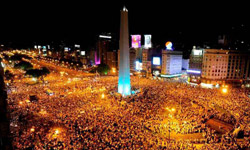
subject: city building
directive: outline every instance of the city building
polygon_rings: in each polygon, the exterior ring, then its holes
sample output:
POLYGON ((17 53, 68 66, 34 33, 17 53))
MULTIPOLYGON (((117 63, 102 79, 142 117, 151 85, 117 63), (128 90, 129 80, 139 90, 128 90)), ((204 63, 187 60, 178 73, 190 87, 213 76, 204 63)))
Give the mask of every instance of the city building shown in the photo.
POLYGON ((75 44, 74 47, 74 57, 76 61, 80 60, 81 56, 85 56, 85 51, 81 51, 80 46, 81 45, 75 44))
POLYGON ((182 59, 182 70, 186 70, 185 71, 189 69, 189 59, 182 59))
POLYGON ((189 69, 187 71, 188 77, 188 81, 192 83, 199 84, 201 83, 201 75, 203 59, 203 54, 204 49, 200 48, 197 48, 194 46, 191 52, 190 58, 189 61, 189 69))
POLYGON ((111 42, 112 38, 111 33, 105 33, 107 34, 103 34, 98 36, 98 40, 96 45, 95 64, 97 65, 102 63, 107 64, 107 52, 110 51, 111 47, 111 42))
POLYGON ((181 74, 182 72, 182 52, 180 51, 174 51, 166 50, 162 50, 162 62, 161 75, 174 75, 181 74))
POLYGON ((147 49, 143 49, 142 54, 142 70, 146 70, 145 71, 147 70, 147 65, 149 61, 150 56, 149 55, 149 50, 147 49))
POLYGON ((227 83, 236 84, 242 84, 244 79, 245 79, 245 70, 249 68, 247 68, 248 55, 243 53, 239 53, 238 51, 231 51, 233 50, 229 51, 228 71, 227 74, 227 83))
POLYGON ((241 86, 244 82, 248 80, 249 74, 249 68, 250 64, 249 57, 250 59, 249 54, 240 51, 234 50, 207 49, 197 49, 194 47, 190 56, 189 69, 187 70, 188 76, 188 81, 191 83, 210 85, 212 86, 219 85, 229 84, 233 86, 241 86))
POLYGON ((250 88, 250 55, 247 55, 246 58, 246 62, 245 60, 246 65, 244 66, 246 66, 244 76, 244 86, 248 88, 250 88))
POLYGON ((228 50, 207 49, 206 49, 205 48, 203 58, 201 75, 202 79, 202 83, 209 84, 214 84, 212 85, 221 84, 225 84, 227 77, 228 70, 229 52, 228 50))
POLYGON ((130 49, 130 56, 129 54, 130 58, 130 69, 132 72, 136 71, 136 50, 134 49, 130 49))
POLYGON ((117 54, 114 50, 113 52, 107 52, 107 65, 112 69, 113 68, 117 68, 117 54))

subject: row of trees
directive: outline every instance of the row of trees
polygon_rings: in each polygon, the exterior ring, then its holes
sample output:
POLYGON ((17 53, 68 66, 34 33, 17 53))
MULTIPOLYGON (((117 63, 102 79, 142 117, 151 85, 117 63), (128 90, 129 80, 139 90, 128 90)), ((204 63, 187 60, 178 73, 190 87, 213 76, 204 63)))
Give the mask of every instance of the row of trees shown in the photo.
POLYGON ((17 69, 21 69, 25 71, 32 69, 33 69, 33 65, 30 63, 25 61, 21 61, 13 66, 15 67, 13 68, 17 69))
POLYGON ((32 77, 38 78, 43 77, 49 74, 51 72, 45 67, 44 67, 40 69, 31 69, 27 71, 26 71, 25 75, 32 77))
POLYGON ((26 55, 20 54, 14 54, 14 55, 9 57, 8 59, 12 61, 22 61, 23 58, 31 60, 32 58, 26 55))
MULTIPOLYGON (((29 59, 32 59, 28 56, 19 54, 16 54, 8 58, 9 60, 14 62, 14 68, 17 69, 21 69, 25 71, 26 71, 25 75, 31 77, 37 78, 42 80, 43 81, 44 76, 48 75, 50 73, 49 69, 48 69, 45 67, 38 69, 33 69, 33 65, 29 62, 25 61, 23 61, 23 58, 31 60, 29 59)), ((9 80, 13 80, 14 76, 11 72, 7 70, 5 73, 6 79, 9 80)))
POLYGON ((91 70, 90 73, 96 73, 97 72, 102 75, 107 75, 110 70, 110 67, 108 65, 104 64, 101 64, 91 70))

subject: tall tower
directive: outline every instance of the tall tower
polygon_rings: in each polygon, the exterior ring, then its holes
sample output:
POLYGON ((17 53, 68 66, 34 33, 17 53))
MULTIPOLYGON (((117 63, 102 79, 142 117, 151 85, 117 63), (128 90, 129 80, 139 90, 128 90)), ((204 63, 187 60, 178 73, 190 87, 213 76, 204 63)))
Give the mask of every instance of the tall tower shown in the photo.
POLYGON ((128 11, 125 6, 121 12, 121 19, 120 32, 120 36, 119 47, 120 51, 119 68, 119 74, 118 89, 118 93, 123 94, 121 95, 126 96, 131 95, 131 91, 130 74, 130 69, 129 50, 129 40, 128 21, 128 11))

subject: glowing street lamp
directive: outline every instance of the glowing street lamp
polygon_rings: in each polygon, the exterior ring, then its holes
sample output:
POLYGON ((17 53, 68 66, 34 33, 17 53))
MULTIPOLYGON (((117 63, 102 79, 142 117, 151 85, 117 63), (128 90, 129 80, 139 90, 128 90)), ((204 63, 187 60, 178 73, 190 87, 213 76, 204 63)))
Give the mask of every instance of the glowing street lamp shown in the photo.
POLYGON ((177 110, 175 108, 171 108, 171 109, 167 107, 165 109, 169 111, 171 114, 171 112, 175 112, 177 110))
POLYGON ((28 100, 24 100, 28 103, 30 103, 30 100, 26 99, 28 100))
POLYGON ((102 99, 106 98, 105 97, 104 92, 101 96, 102 99))
POLYGON ((57 135, 61 132, 57 129, 55 131, 56 136, 57 135))
POLYGON ((32 132, 36 131, 35 130, 33 127, 29 130, 32 132))
POLYGON ((42 115, 48 114, 47 113, 45 110, 41 109, 41 111, 39 113, 42 115))
POLYGON ((222 91, 223 95, 224 94, 228 93, 228 89, 227 88, 223 88, 222 91))
POLYGON ((116 68, 112 68, 112 72, 115 73, 116 73, 116 68))

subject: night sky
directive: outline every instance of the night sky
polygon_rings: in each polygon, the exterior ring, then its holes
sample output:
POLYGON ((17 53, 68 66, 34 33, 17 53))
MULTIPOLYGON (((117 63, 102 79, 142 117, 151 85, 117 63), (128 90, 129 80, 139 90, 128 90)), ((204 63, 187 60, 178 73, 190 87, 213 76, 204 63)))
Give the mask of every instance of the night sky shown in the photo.
POLYGON ((217 40, 219 34, 231 32, 232 28, 243 25, 248 30, 245 32, 249 33, 249 27, 246 23, 249 19, 247 11, 247 4, 231 2, 222 3, 207 1, 202 1, 198 3, 188 1, 184 3, 180 1, 176 2, 166 1, 136 1, 132 1, 115 2, 109 1, 101 2, 97 1, 65 2, 60 1, 56 3, 42 1, 42 3, 24 2, 9 2, 1 6, 0 42, 12 42, 21 45, 28 45, 37 42, 47 42, 64 40, 81 44, 81 47, 86 48, 94 44, 96 35, 105 32, 112 32, 119 36, 120 16, 120 11, 125 3, 129 11, 130 34, 152 34, 152 38, 154 45, 163 45, 166 41, 170 40, 174 42, 183 43, 190 45, 198 44, 204 42, 217 40))

